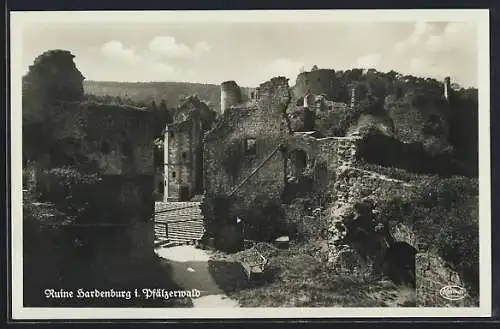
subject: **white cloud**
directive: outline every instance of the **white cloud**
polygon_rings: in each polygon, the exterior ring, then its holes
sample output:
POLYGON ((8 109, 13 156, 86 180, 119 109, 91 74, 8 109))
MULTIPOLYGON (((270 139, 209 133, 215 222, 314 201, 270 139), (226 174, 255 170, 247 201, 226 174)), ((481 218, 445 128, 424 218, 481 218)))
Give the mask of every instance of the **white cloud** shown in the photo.
MULTIPOLYGON (((93 78, 96 79, 105 79, 103 80, 114 79, 124 81, 184 81, 186 75, 193 77, 197 75, 193 70, 185 70, 180 67, 176 67, 167 62, 159 54, 147 49, 139 53, 135 52, 133 48, 127 48, 121 41, 113 40, 103 44, 101 47, 93 47, 87 48, 90 54, 103 56, 111 61, 107 65, 119 67, 120 69, 116 71, 115 78, 93 78)), ((209 50, 209 44, 202 42, 195 44, 196 53, 201 53, 209 50)), ((177 49, 175 54, 179 56, 189 53, 189 56, 193 56, 193 49, 186 50, 182 47, 177 49)))
POLYGON ((361 68, 368 68, 366 69, 374 68, 378 68, 381 62, 382 56, 380 53, 373 53, 375 54, 370 54, 362 56, 359 57, 356 62, 356 67, 361 68))
POLYGON ((415 58, 412 58, 410 61, 410 67, 411 71, 417 74, 426 74, 429 67, 426 62, 421 58, 417 58, 419 57, 415 58))
POLYGON ((172 66, 166 63, 160 62, 153 62, 148 65, 147 68, 155 72, 165 74, 170 74, 175 72, 175 68, 172 66))
POLYGON ((195 52, 200 53, 205 53, 210 51, 211 50, 211 46, 206 42, 204 41, 200 41, 202 42, 197 42, 194 47, 195 52))
POLYGON ((210 51, 210 47, 208 43, 204 41, 198 42, 192 47, 190 47, 182 43, 178 43, 175 37, 169 36, 156 36, 150 41, 149 45, 149 49, 152 53, 170 58, 193 58, 198 57, 206 52, 210 51))
POLYGON ((445 27, 450 24, 445 23, 420 21, 416 22, 412 34, 408 38, 394 45, 393 49, 396 53, 400 53, 413 50, 412 48, 416 47, 420 47, 426 43, 429 38, 440 35, 445 27))
POLYGON ((103 55, 111 59, 117 60, 136 61, 140 60, 140 55, 136 54, 134 50, 130 48, 125 48, 121 42, 116 40, 111 41, 107 42, 101 46, 100 50, 103 55))
POLYGON ((299 73, 304 69, 305 65, 303 62, 299 61, 292 60, 284 58, 279 58, 274 60, 269 64, 267 65, 266 70, 266 74, 270 77, 281 76, 285 76, 291 80, 295 80, 299 73))
POLYGON ((439 52, 444 51, 448 48, 445 42, 443 42, 443 37, 438 35, 434 35, 429 37, 425 43, 425 47, 428 51, 433 52, 439 52))
POLYGON ((438 79, 444 79, 444 77, 452 75, 452 73, 447 66, 443 66, 439 63, 432 59, 432 57, 415 57, 410 60, 409 71, 412 74, 419 76, 431 76, 438 79))

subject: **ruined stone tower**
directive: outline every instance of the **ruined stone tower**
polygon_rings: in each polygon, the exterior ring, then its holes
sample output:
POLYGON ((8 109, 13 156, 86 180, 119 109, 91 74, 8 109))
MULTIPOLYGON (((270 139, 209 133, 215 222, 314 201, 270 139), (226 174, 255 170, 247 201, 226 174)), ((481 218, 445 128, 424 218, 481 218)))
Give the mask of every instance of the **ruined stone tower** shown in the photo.
POLYGON ((305 95, 310 93, 316 95, 323 95, 329 100, 334 101, 336 93, 340 86, 339 80, 337 78, 334 70, 328 69, 318 69, 311 72, 303 72, 299 74, 296 80, 296 83, 293 89, 293 93, 298 97, 304 97, 305 95))
POLYGON ((451 82, 450 77, 445 77, 444 82, 444 93, 443 95, 445 100, 448 101, 449 101, 449 95, 451 88, 451 82))
POLYGON ((166 125, 164 139, 164 202, 179 201, 187 201, 193 197, 197 191, 197 187, 201 179, 198 168, 200 162, 201 124, 198 111, 191 111, 185 120, 166 125))
POLYGON ((356 96, 357 98, 356 91, 356 87, 354 86, 352 86, 350 90, 351 92, 350 106, 351 108, 355 108, 356 104, 356 96))
POLYGON ((231 80, 232 81, 226 81, 221 84, 221 115, 228 109, 232 106, 234 106, 242 102, 242 97, 240 88, 235 81, 231 80))

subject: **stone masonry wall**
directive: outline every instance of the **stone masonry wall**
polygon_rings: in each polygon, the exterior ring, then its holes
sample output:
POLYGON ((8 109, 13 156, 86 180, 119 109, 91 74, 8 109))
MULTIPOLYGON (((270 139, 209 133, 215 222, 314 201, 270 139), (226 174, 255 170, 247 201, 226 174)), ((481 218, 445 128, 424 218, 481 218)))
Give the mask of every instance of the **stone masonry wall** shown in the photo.
MULTIPOLYGON (((286 127, 283 121, 283 113, 289 101, 289 92, 287 80, 283 78, 274 78, 259 87, 258 106, 250 108, 233 108, 225 112, 223 117, 215 128, 206 135, 204 147, 204 160, 205 188, 208 193, 221 193, 228 194, 256 168, 283 142, 288 134, 286 127), (234 177, 227 173, 224 163, 228 145, 232 143, 238 146, 242 152, 237 154, 233 160, 238 163, 239 169, 234 177), (244 154, 245 144, 249 139, 255 140, 256 149, 255 154, 244 154)), ((244 202, 250 202, 258 194, 265 194, 272 198, 279 197, 283 189, 284 179, 284 163, 282 155, 278 151, 234 194, 244 202)))
POLYGON ((182 198, 189 199, 194 195, 197 183, 197 179, 201 179, 197 175, 197 168, 199 160, 199 148, 201 141, 201 130, 199 117, 192 113, 186 120, 175 124, 168 125, 165 138, 165 175, 166 183, 165 196, 164 201, 178 201, 182 198), (181 195, 181 188, 186 188, 185 195, 181 195))
MULTIPOLYGON (((388 227, 383 219, 378 216, 377 200, 382 197, 401 193, 402 189, 411 189, 412 186, 402 181, 392 179, 377 173, 366 171, 350 166, 338 166, 337 177, 334 187, 335 195, 333 204, 328 208, 328 242, 329 246, 326 258, 331 267, 336 270, 345 270, 345 266, 363 268, 370 271, 373 269, 379 272, 382 270, 381 265, 390 242, 393 242, 390 235, 396 228, 388 227), (347 253, 349 260, 356 259, 355 264, 345 265, 343 258, 347 253)), ((412 236, 409 234, 402 237, 400 241, 406 242, 413 246, 414 242, 406 238, 412 236)))
MULTIPOLYGON (((149 174, 154 170, 150 167, 153 157, 153 150, 150 141, 152 119, 149 112, 132 107, 112 105, 67 103, 61 104, 54 121, 57 128, 51 137, 61 148, 61 153, 65 153, 71 161, 81 160, 93 162, 102 175, 126 175, 149 174)), ((52 159, 51 165, 54 165, 56 160, 52 159)))

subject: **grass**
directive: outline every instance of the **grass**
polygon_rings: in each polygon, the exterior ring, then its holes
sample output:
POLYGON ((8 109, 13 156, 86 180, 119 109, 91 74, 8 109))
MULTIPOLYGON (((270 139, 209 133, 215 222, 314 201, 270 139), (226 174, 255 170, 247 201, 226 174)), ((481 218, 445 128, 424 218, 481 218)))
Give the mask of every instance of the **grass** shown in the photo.
MULTIPOLYGON (((228 280, 218 280, 218 283, 228 296, 238 301, 242 307, 382 307, 415 306, 415 295, 413 289, 399 287, 391 282, 378 277, 374 277, 362 279, 354 279, 347 276, 336 275, 327 269, 322 262, 308 253, 312 248, 311 243, 301 243, 292 246, 286 250, 277 249, 267 244, 259 244, 261 251, 265 245, 266 250, 261 252, 269 259, 265 275, 259 280, 249 282, 237 273, 239 280, 234 279, 236 275, 226 276, 228 280)), ((213 265, 223 262, 237 262, 246 251, 230 255, 215 252, 213 265)), ((213 274, 223 270, 219 268, 212 268, 213 274)))

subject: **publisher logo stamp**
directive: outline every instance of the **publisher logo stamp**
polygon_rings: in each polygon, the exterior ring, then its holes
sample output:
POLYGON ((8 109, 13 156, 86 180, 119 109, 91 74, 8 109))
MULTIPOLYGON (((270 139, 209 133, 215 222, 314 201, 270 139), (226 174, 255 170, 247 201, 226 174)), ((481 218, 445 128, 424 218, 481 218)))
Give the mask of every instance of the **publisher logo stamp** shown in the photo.
POLYGON ((452 301, 461 300, 465 298, 467 294, 467 292, 465 288, 455 285, 447 285, 449 286, 445 286, 440 289, 440 295, 444 298, 452 301))

